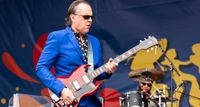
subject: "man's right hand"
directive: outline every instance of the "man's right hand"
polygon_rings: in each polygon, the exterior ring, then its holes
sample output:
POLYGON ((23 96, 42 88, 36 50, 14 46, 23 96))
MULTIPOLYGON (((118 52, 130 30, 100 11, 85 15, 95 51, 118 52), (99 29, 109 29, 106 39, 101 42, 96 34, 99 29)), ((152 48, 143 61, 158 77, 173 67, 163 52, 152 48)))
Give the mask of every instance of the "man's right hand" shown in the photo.
POLYGON ((72 91, 67 88, 64 88, 61 92, 61 96, 63 99, 63 100, 66 105, 70 105, 74 102, 75 98, 72 92, 72 91))

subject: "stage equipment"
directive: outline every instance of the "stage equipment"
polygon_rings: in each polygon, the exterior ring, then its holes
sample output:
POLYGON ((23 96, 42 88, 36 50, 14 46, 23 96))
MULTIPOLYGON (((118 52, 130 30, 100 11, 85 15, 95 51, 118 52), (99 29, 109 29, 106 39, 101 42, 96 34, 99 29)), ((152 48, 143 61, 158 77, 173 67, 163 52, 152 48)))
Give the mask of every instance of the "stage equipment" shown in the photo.
POLYGON ((131 92, 124 93, 123 96, 122 96, 118 99, 120 99, 120 106, 123 107, 143 107, 143 105, 144 105, 142 100, 143 98, 143 93, 141 93, 138 91, 129 91, 131 92))

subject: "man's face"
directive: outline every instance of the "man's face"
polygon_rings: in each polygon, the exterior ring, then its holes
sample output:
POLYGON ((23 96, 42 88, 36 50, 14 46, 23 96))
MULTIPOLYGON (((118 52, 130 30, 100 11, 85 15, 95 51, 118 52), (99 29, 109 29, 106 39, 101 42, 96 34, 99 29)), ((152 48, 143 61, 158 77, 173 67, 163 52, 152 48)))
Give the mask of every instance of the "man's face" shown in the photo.
POLYGON ((76 30, 74 31, 82 34, 87 34, 85 33, 89 32, 90 26, 91 28, 93 13, 91 7, 89 5, 85 4, 81 3, 83 4, 80 4, 78 5, 75 13, 71 15, 72 22, 72 26, 73 30, 76 30))
POLYGON ((149 92, 151 90, 152 84, 153 83, 149 82, 145 81, 147 82, 142 82, 140 83, 141 89, 144 93, 149 92))

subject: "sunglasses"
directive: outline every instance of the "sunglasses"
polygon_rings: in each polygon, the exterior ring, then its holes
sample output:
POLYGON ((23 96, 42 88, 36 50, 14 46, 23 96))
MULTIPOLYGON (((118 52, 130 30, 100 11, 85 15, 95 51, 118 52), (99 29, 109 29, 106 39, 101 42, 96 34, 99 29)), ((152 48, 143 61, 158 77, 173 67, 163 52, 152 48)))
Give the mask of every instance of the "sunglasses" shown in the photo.
MULTIPOLYGON (((91 19, 89 18, 93 19, 93 16, 91 15, 80 15, 78 16, 82 16, 85 20, 91 19)), ((75 14, 77 15, 79 14, 75 14)))
POLYGON ((82 17, 86 20, 91 19, 89 18, 93 19, 93 16, 87 15, 82 15, 82 17))
POLYGON ((142 83, 143 86, 148 85, 146 86, 150 87, 153 85, 151 83, 142 83))

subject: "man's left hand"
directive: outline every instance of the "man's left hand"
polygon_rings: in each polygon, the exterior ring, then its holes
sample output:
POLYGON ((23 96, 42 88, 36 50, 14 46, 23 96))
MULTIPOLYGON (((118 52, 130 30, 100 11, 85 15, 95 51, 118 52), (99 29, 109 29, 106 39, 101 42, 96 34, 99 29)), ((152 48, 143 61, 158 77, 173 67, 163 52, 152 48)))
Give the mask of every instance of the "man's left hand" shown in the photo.
POLYGON ((109 58, 109 60, 106 64, 105 66, 106 68, 106 73, 110 74, 116 71, 118 66, 118 63, 115 63, 112 58, 109 58))

